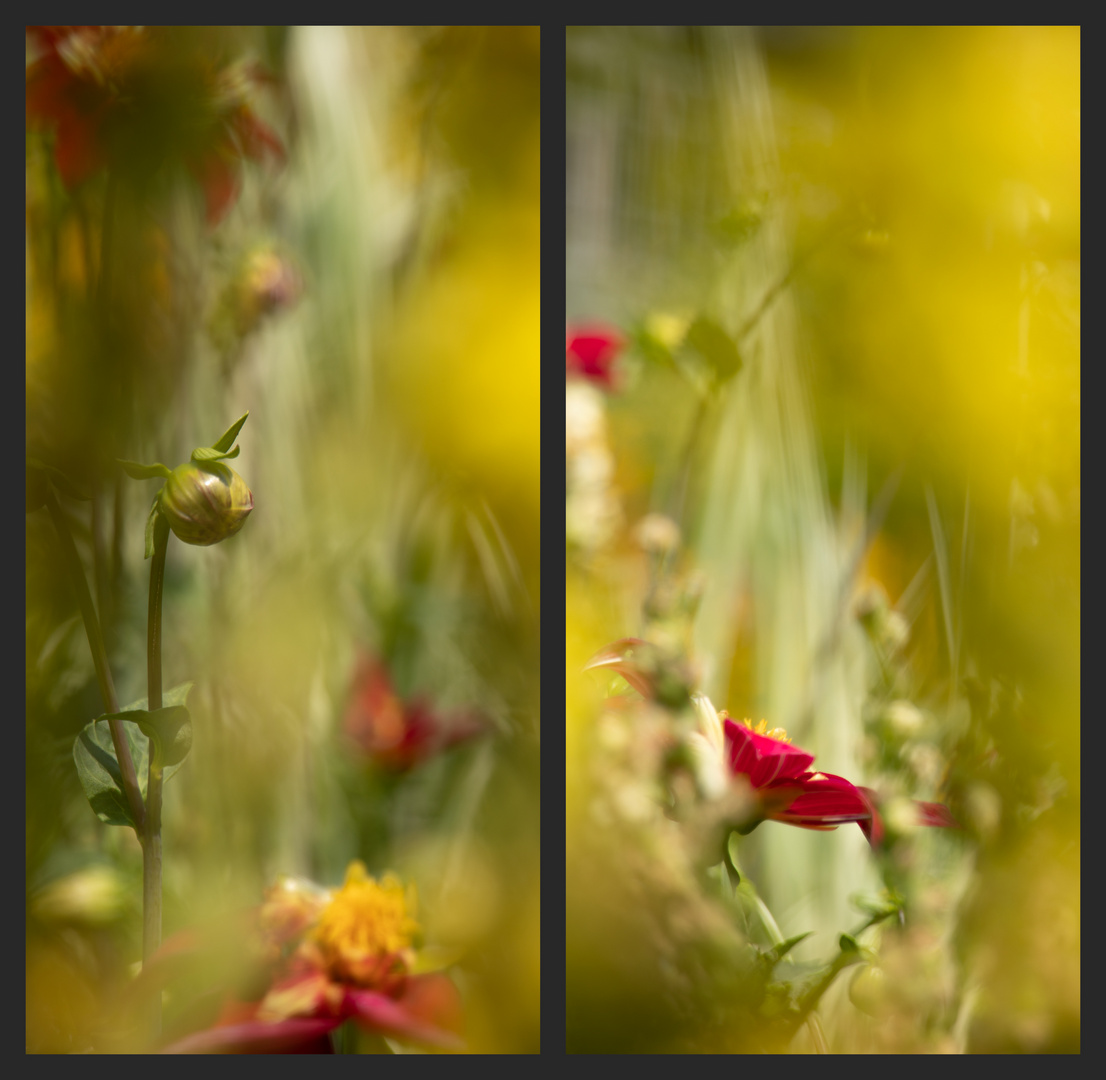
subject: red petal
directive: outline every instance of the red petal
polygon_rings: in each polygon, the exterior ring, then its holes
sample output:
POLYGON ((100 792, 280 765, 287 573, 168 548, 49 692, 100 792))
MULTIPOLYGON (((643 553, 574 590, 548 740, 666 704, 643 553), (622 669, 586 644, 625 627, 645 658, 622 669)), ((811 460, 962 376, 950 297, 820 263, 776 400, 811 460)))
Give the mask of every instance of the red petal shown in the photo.
POLYGON ((62 180, 68 189, 72 189, 93 174, 105 161, 98 142, 99 121, 91 116, 84 116, 74 112, 64 116, 58 124, 55 147, 55 158, 62 180))
POLYGON ((194 165, 192 171, 199 181, 204 191, 206 206, 206 220, 209 227, 213 227, 221 221, 237 199, 238 191, 238 162, 226 157, 217 150, 212 150, 198 165, 194 165))
POLYGON ((872 848, 878 848, 882 843, 884 832, 881 818, 878 812, 876 792, 866 787, 858 787, 858 790, 867 801, 871 812, 870 822, 859 822, 860 827, 872 848))
POLYGON ((624 339, 615 329, 602 325, 566 329, 566 373, 582 376, 606 389, 613 389, 615 382, 612 367, 615 359, 624 346, 624 339))
POLYGON ((728 719, 724 723, 724 732, 730 744, 729 759, 732 772, 748 776, 754 788, 761 788, 771 784, 800 777, 814 761, 814 756, 796 747, 766 735, 758 735, 745 726, 728 719))
POLYGON ((882 841, 883 828, 871 793, 852 784, 844 778, 830 774, 811 774, 798 779, 804 791, 783 810, 768 813, 768 818, 803 828, 835 828, 840 824, 856 822, 873 848, 882 841))
POLYGON ((460 1049, 464 1044, 456 1029, 459 1023, 460 1005, 455 987, 444 975, 424 975, 409 978, 402 996, 394 998, 370 990, 348 989, 344 1013, 353 1017, 368 1030, 444 1049, 460 1049))
POLYGON ((871 815, 870 803, 859 789, 844 778, 830 774, 811 774, 796 778, 803 791, 787 808, 785 812, 788 816, 820 821, 825 824, 837 824, 868 819, 871 815))
POLYGON ((287 155, 282 142, 272 129, 247 108, 243 108, 235 116, 233 126, 239 137, 244 155, 254 160, 260 160, 266 151, 272 154, 277 161, 283 163, 287 155))
POLYGON ((47 55, 30 65, 26 71, 26 111, 29 118, 56 122, 61 114, 69 110, 70 105, 66 97, 74 77, 61 58, 55 55, 47 55))

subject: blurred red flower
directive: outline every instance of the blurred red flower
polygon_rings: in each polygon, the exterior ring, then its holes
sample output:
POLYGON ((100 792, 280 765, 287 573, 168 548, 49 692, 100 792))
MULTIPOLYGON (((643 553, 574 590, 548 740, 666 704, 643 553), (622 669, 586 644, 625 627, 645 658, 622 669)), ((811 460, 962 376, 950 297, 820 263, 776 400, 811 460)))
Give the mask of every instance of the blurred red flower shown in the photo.
MULTIPOLYGON (((350 1018, 367 1031, 442 1049, 462 1048, 463 1017, 460 996, 452 981, 442 973, 411 974, 419 928, 414 920, 415 893, 389 874, 379 881, 369 876, 363 864, 355 860, 348 868, 344 885, 329 891, 304 881, 286 879, 270 889, 253 922, 257 949, 270 965, 268 988, 259 1001, 226 1000, 213 1026, 173 1041, 162 1053, 332 1053, 329 1033, 350 1018)), ((168 941, 161 951, 170 962, 179 949, 168 941)))
POLYGON ((383 768, 398 772, 405 771, 452 746, 488 731, 488 723, 473 712, 461 710, 447 713, 433 708, 425 695, 416 696, 405 702, 396 694, 387 670, 378 659, 366 654, 360 658, 353 678, 351 695, 344 717, 343 728, 346 735, 366 757, 383 768))
POLYGON ((615 360, 624 347, 624 339, 618 331, 611 327, 601 324, 566 328, 566 374, 582 378, 608 391, 616 388, 617 382, 613 366, 615 360))
POLYGON ((170 28, 123 26, 34 26, 26 29, 40 55, 26 68, 26 111, 28 124, 55 131, 54 156, 63 184, 71 190, 105 167, 132 168, 138 163, 151 174, 173 158, 185 167, 199 183, 204 193, 208 225, 218 224, 237 198, 242 158, 259 160, 267 154, 283 162, 285 149, 277 136, 254 112, 248 100, 254 84, 263 77, 257 67, 218 65, 198 48, 182 48, 170 28))

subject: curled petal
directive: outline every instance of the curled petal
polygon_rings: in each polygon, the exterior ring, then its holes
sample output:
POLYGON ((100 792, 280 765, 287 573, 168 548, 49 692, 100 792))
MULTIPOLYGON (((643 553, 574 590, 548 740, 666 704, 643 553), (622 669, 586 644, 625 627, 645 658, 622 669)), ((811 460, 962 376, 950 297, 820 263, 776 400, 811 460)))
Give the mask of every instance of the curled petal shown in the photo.
POLYGON ((641 639, 631 637, 617 640, 595 654, 583 668, 587 670, 603 667, 620 675, 636 690, 648 699, 655 695, 653 681, 640 670, 639 666, 631 660, 631 654, 634 648, 646 647, 648 643, 641 639))

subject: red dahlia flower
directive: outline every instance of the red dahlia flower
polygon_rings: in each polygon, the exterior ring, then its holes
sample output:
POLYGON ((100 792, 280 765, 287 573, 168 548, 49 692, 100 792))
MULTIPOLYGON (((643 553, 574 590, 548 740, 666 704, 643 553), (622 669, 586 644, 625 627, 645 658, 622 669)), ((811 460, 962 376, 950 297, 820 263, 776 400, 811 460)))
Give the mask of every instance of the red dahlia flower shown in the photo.
MULTIPOLYGON (((857 823, 872 847, 881 844, 884 831, 877 807, 876 793, 833 774, 808 771, 815 756, 792 745, 782 728, 768 731, 763 720, 754 728, 745 723, 737 724, 722 712, 726 759, 733 775, 746 776, 760 800, 762 818, 810 829, 831 830, 844 823, 857 823)), ((936 803, 915 802, 918 825, 954 827, 958 824, 945 806, 936 803)))
POLYGON ((617 330, 601 324, 588 325, 566 328, 566 374, 583 378, 605 390, 613 390, 617 384, 612 364, 624 346, 624 340, 617 330))
MULTIPOLYGON (((725 712, 718 713, 706 697, 696 693, 691 697, 699 719, 700 731, 691 737, 709 790, 714 788, 709 776, 717 771, 720 758, 732 776, 743 776, 751 786, 759 804, 758 813, 743 829, 749 831, 766 818, 808 829, 831 830, 845 823, 857 823, 873 848, 879 846, 884 834, 875 792, 833 774, 810 771, 815 756, 792 745, 783 728, 768 731, 765 720, 754 726, 732 721, 725 712)), ((617 673, 648 700, 660 700, 664 666, 658 664, 656 647, 638 638, 624 638, 605 647, 590 660, 585 669, 602 668, 617 673)), ((914 801, 918 826, 960 827, 943 804, 914 801)))

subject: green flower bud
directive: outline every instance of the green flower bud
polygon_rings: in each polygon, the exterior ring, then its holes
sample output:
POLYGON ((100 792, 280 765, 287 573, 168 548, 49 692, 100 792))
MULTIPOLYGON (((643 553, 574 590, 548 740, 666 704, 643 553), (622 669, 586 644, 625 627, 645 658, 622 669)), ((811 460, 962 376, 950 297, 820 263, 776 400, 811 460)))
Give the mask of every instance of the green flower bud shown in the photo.
POLYGON ((159 509, 165 516, 172 530, 182 542, 207 547, 238 533, 253 508, 253 496, 243 479, 232 469, 220 461, 201 461, 182 464, 171 472, 160 495, 159 509))

